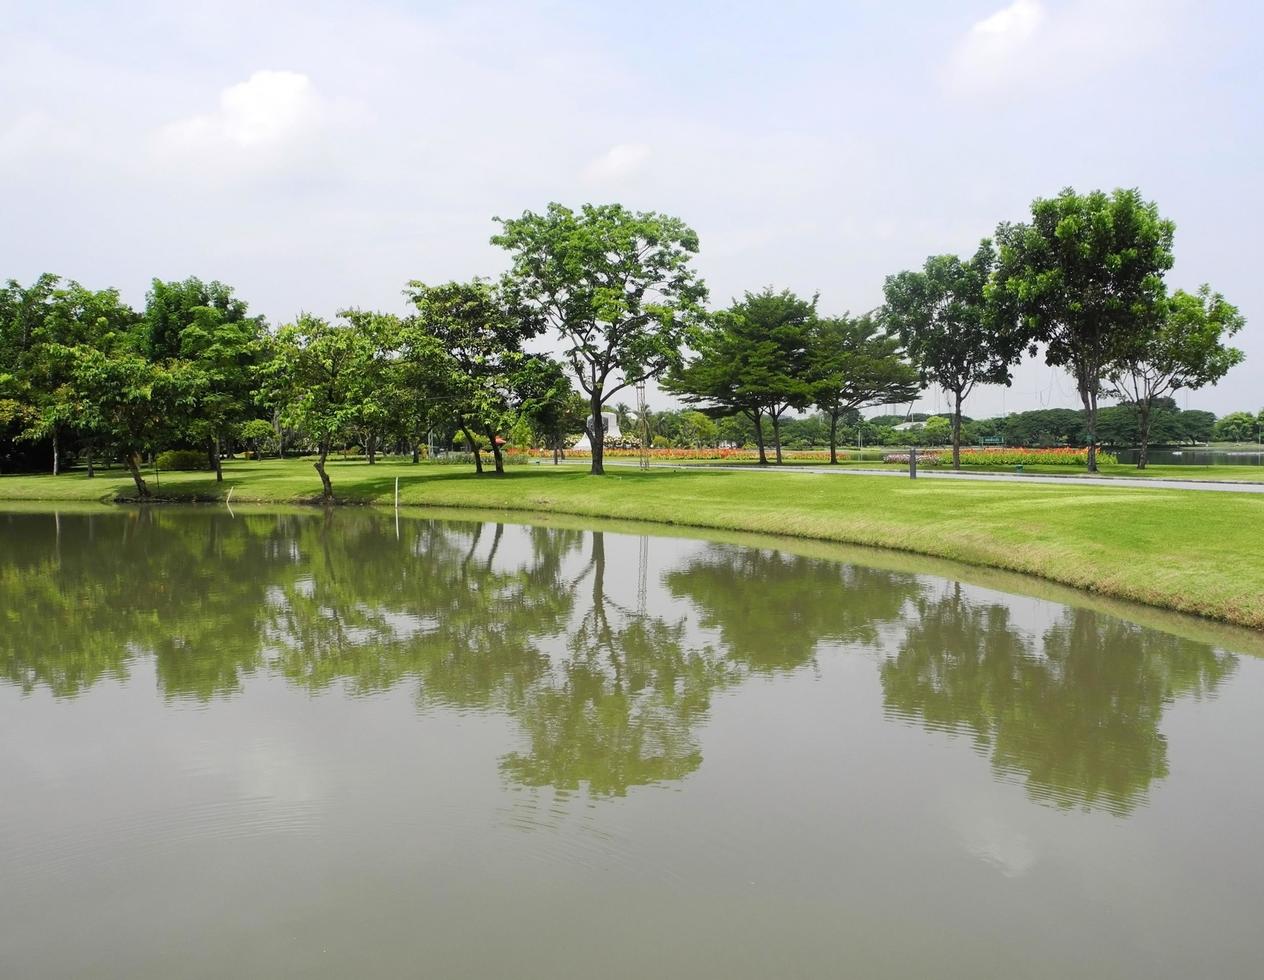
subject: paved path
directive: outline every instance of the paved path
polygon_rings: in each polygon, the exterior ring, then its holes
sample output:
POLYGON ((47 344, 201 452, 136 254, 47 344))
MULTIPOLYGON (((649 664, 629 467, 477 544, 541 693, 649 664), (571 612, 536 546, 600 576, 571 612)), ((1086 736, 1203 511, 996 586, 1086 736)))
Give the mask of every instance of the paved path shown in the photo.
MULTIPOLYGON (((1264 483, 1240 483, 1204 480, 1181 480, 1166 478, 1100 477, 1041 474, 973 473, 929 468, 919 468, 918 479, 941 479, 988 482, 1099 486, 1134 489, 1167 489, 1264 494, 1264 483)), ((792 465, 762 467, 704 463, 690 464, 650 463, 651 467, 684 470, 702 469, 773 473, 802 473, 832 475, 873 475, 908 479, 907 469, 870 469, 851 466, 823 467, 792 465)), ((607 460, 605 465, 639 467, 639 462, 607 460)))

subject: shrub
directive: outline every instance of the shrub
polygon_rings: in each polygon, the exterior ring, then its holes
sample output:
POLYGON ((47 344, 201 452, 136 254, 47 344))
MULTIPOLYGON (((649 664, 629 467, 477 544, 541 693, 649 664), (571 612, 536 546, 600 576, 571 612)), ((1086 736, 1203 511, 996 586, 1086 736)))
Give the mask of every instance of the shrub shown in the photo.
POLYGON ((156 458, 156 468, 161 471, 206 471, 212 468, 206 452, 201 450, 168 450, 158 454, 156 458))

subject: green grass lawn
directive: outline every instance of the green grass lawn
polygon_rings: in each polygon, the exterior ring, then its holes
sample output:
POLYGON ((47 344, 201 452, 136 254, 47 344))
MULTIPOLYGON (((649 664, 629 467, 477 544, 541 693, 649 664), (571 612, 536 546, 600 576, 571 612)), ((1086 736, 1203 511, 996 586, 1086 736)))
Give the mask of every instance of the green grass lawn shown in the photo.
MULTIPOLYGON (((892 548, 1035 575, 1114 598, 1137 601, 1261 629, 1264 618, 1264 495, 1185 491, 1130 485, 1103 487, 926 480, 901 482, 888 477, 856 475, 843 478, 807 473, 768 474, 729 470, 615 468, 604 478, 592 478, 580 466, 512 465, 506 477, 475 476, 468 467, 385 461, 374 466, 358 461, 330 461, 329 472, 340 502, 390 505, 397 476, 403 504, 546 512, 765 533, 892 548)), ((151 489, 166 500, 223 500, 232 488, 234 502, 306 502, 319 496, 319 480, 308 460, 227 463, 222 485, 200 473, 165 473, 151 489)), ((0 477, 0 500, 49 501, 107 501, 134 493, 127 472, 117 468, 90 479, 81 474, 0 477)))

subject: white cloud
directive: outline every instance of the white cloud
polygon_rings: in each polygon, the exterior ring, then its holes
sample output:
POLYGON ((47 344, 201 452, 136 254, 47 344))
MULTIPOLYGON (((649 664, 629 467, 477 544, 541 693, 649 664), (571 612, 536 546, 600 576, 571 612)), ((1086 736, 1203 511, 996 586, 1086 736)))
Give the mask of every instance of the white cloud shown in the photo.
POLYGON ((1020 42, 1033 35, 1045 17, 1044 6, 1036 0, 1016 0, 1011 5, 974 24, 970 34, 987 37, 1000 37, 1008 43, 1020 42))
POLYGON ((1155 49, 1167 32, 1166 8, 1172 4, 1161 0, 1149 4, 1143 0, 1075 0, 1050 9, 1038 0, 1017 0, 972 25, 955 46, 949 58, 946 75, 949 88, 964 94, 984 93, 1003 97, 1041 86, 1063 90, 1067 84, 1086 81, 1101 72, 1127 64, 1140 54, 1155 49))
POLYGON ((300 145, 311 138, 331 116, 331 108, 318 94, 308 76, 293 71, 261 70, 253 73, 247 80, 227 87, 220 93, 218 110, 196 115, 163 126, 156 135, 156 148, 160 158, 174 159, 183 164, 191 160, 201 160, 217 167, 227 164, 238 166, 282 161, 300 145))
POLYGON ((594 184, 619 182, 628 179, 641 171, 651 155, 651 149, 647 144, 617 144, 587 165, 583 172, 583 178, 586 182, 594 184))

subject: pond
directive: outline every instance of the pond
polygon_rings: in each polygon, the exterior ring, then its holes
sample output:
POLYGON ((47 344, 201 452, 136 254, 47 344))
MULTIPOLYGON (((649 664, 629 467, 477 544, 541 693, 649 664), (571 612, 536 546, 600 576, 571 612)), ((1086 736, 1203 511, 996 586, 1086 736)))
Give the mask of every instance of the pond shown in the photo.
POLYGON ((1264 663, 1250 651, 1255 637, 1172 619, 1145 627, 1108 608, 996 589, 992 581, 903 558, 761 541, 718 541, 363 511, 277 513, 162 507, 73 513, 0 513, 0 972, 9 977, 562 977, 1259 976, 1264 969, 1258 926, 1263 887, 1264 663))
MULTIPOLYGON (((1246 449, 1233 450, 1191 447, 1179 449, 1150 449, 1148 453, 1149 462, 1153 464, 1172 465, 1236 465, 1257 466, 1264 465, 1264 450, 1246 449)), ((1120 463, 1135 464, 1138 458, 1139 450, 1135 449, 1112 450, 1117 457, 1120 463)))

